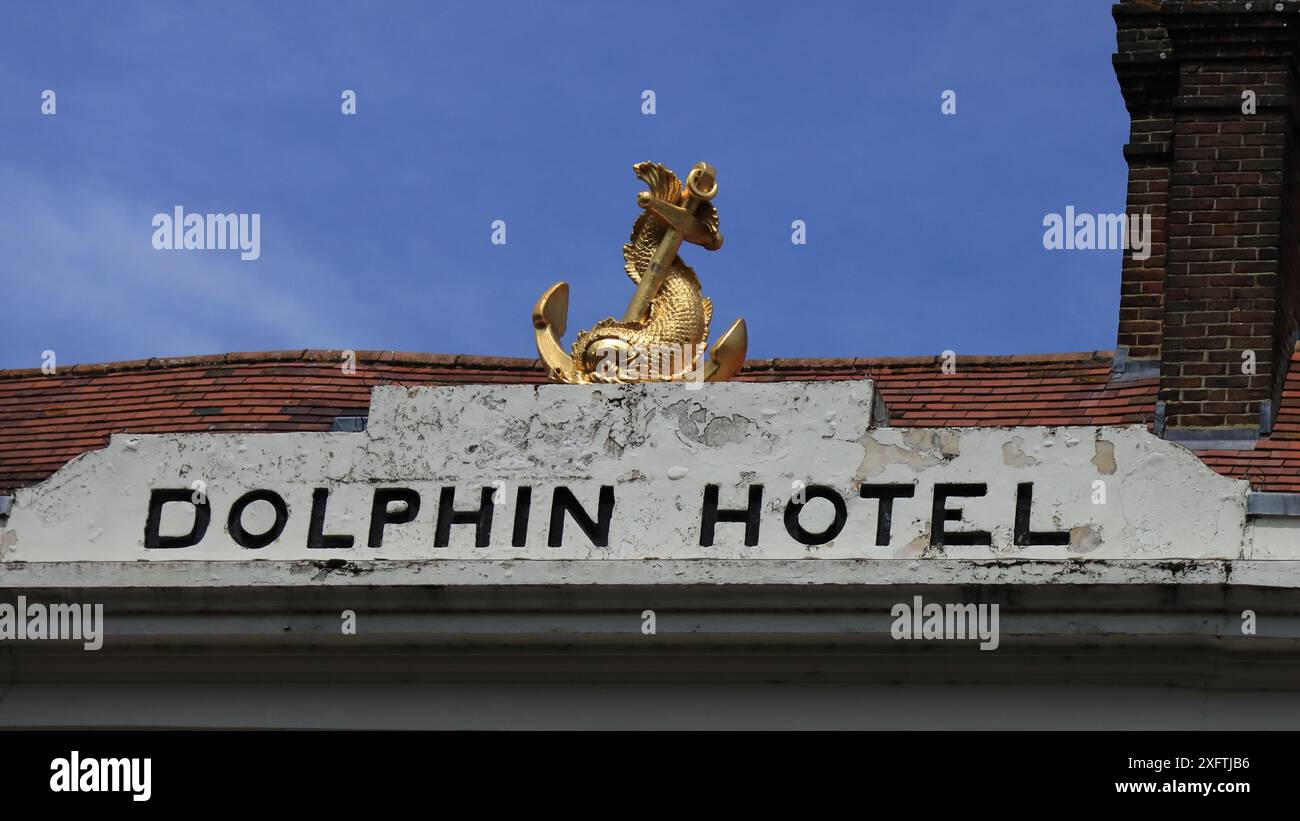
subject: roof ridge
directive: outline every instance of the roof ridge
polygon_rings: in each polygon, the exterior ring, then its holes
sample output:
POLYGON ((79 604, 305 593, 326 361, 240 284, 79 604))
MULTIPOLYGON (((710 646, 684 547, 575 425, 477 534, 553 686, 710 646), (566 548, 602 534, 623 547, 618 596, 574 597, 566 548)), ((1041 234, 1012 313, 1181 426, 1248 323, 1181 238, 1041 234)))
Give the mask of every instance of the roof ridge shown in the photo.
MULTIPOLYGON (((57 375, 85 375, 140 371, 165 370, 221 364, 226 365, 278 362, 342 362, 344 349, 293 349, 139 359, 96 363, 81 363, 59 368, 57 375)), ((404 364, 528 371, 544 370, 541 360, 535 358, 365 350, 355 352, 357 363, 400 365, 404 364)), ((811 358, 775 358, 746 360, 744 372, 820 369, 860 370, 866 368, 897 365, 929 365, 943 362, 942 355, 923 356, 811 358)), ((1096 350, 1080 352, 1000 355, 960 355, 957 360, 963 364, 997 364, 1051 362, 1083 362, 1108 363, 1113 360, 1113 351, 1096 350)), ((0 369, 0 379, 19 379, 43 375, 42 368, 0 369)))

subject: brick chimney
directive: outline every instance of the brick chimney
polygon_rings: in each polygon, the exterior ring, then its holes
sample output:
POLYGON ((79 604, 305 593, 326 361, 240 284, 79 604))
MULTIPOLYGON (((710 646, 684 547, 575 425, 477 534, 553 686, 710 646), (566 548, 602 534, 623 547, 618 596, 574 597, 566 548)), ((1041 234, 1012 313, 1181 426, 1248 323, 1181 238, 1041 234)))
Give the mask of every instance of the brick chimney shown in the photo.
POLYGON ((1123 150, 1129 167, 1127 214, 1152 216, 1151 256, 1141 261, 1125 250, 1118 335, 1117 378, 1160 375, 1157 432, 1190 445, 1247 447, 1269 427, 1300 323, 1300 271, 1297 267, 1300 209, 1296 186, 1300 152, 1294 110, 1300 42, 1300 1, 1233 0, 1228 2, 1168 2, 1131 0, 1112 6, 1119 48, 1113 63, 1131 120, 1130 138, 1123 150))

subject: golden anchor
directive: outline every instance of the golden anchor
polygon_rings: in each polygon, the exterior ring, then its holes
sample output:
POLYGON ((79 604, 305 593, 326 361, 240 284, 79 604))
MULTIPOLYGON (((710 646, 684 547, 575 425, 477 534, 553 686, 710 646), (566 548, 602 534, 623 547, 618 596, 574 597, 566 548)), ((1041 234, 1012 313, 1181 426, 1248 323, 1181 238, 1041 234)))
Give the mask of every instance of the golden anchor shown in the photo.
POLYGON ((709 351, 708 362, 699 362, 707 341, 712 311, 711 301, 703 296, 695 272, 676 255, 683 241, 716 251, 723 243, 716 209, 711 202, 718 190, 715 169, 706 163, 696 163, 683 185, 675 174, 660 164, 644 162, 633 166, 634 173, 651 188, 637 195, 637 204, 644 210, 634 224, 630 241, 624 245, 625 270, 637 288, 621 320, 606 319, 579 333, 569 355, 560 343, 567 326, 568 284, 561 281, 550 287, 537 302, 532 313, 538 351, 554 381, 572 384, 659 381, 724 381, 733 377, 742 367, 748 343, 744 319, 737 319, 709 351))

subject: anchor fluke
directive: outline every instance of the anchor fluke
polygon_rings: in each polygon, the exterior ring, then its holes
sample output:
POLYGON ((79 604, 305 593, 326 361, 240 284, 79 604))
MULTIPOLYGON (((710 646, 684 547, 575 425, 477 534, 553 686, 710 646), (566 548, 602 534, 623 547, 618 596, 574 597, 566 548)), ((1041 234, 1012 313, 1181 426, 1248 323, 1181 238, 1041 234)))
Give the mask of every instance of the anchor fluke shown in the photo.
POLYGON ((547 366, 550 377, 555 381, 571 382, 575 372, 572 359, 565 351, 562 345, 562 338, 567 326, 568 298, 568 285, 564 281, 553 284, 540 298, 533 309, 533 319, 537 348, 540 356, 547 366))

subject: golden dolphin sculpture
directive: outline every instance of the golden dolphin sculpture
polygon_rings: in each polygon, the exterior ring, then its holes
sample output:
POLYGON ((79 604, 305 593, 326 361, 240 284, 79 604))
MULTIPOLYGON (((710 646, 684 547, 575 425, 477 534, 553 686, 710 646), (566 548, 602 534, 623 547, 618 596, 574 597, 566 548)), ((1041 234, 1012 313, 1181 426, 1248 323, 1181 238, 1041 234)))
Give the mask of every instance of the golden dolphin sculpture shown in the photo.
POLYGON ((644 162, 633 166, 634 173, 651 188, 636 197, 643 211, 634 224, 629 242, 624 245, 625 270, 637 288, 622 319, 608 318, 579 333, 569 355, 560 343, 567 324, 568 285, 558 282, 544 293, 532 311, 537 347, 553 381, 576 384, 660 381, 725 381, 741 370, 747 347, 747 330, 743 319, 736 320, 711 350, 706 364, 699 361, 707 341, 712 313, 711 301, 703 296, 695 272, 676 255, 683 241, 716 251, 723 243, 717 212, 711 201, 717 192, 716 171, 706 163, 695 164, 684 185, 673 172, 660 164, 644 162))

